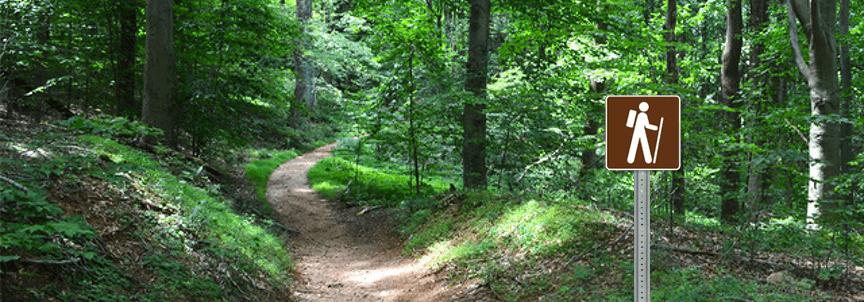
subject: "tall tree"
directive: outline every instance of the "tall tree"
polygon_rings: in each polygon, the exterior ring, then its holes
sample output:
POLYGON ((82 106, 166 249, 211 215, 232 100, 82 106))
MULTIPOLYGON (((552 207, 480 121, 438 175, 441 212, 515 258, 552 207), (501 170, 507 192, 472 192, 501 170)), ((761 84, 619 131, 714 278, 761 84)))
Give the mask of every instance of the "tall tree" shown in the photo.
MULTIPOLYGON (((665 56, 666 62, 666 82, 670 85, 678 85, 679 79, 679 75, 677 63, 677 53, 675 45, 676 39, 675 30, 677 22, 677 0, 668 0, 667 5, 666 19, 664 25, 664 29, 665 33, 664 38, 665 42, 669 44, 667 47, 665 56)), ((680 215, 684 215, 685 184, 684 163, 682 160, 680 169, 671 172, 672 183, 671 190, 671 201, 674 212, 680 215)))
POLYGON ((490 31, 491 11, 491 0, 470 0, 469 33, 469 42, 468 58, 466 68, 466 90, 472 93, 474 97, 466 102, 463 109, 463 150, 462 154, 463 164, 463 184, 465 188, 485 189, 487 185, 486 172, 486 124, 485 103, 487 95, 488 48, 490 31))
MULTIPOLYGON (((839 19, 839 33, 841 40, 839 44, 840 58, 841 94, 841 108, 843 116, 849 116, 851 105, 853 101, 851 86, 852 75, 851 68, 849 27, 850 9, 850 0, 840 0, 839 19)), ((855 150, 853 149, 852 140, 853 131, 851 123, 843 123, 841 127, 841 169, 845 172, 850 169, 849 162, 854 159, 855 150)))
MULTIPOLYGON (((751 82, 756 86, 755 89, 759 91, 764 91, 767 87, 767 77, 758 73, 757 68, 762 65, 762 61, 761 57, 765 50, 765 45, 759 39, 752 44, 749 55, 749 77, 751 82)), ((764 168, 754 160, 756 154, 751 154, 747 179, 747 195, 750 202, 755 203, 761 202, 763 198, 762 189, 762 183, 764 168)), ((749 25, 753 33, 758 36, 762 34, 766 28, 768 23, 768 0, 750 0, 750 12, 749 25)), ((759 120, 755 117, 761 110, 761 105, 758 98, 747 98, 748 107, 753 114, 748 122, 749 127, 754 128, 759 127, 759 120)), ((755 135, 750 135, 749 142, 761 146, 765 143, 763 139, 754 139, 755 135)))
POLYGON ((808 142, 810 161, 808 192, 807 221, 809 227, 817 227, 815 220, 825 210, 835 208, 836 203, 832 202, 834 186, 828 180, 838 174, 840 166, 840 124, 831 116, 839 113, 840 89, 838 84, 836 59, 837 55, 835 29, 837 22, 837 0, 789 0, 788 6, 790 42, 795 62, 800 72, 806 80, 810 89, 811 121, 808 142), (800 49, 796 20, 800 22, 807 37, 809 48, 809 65, 804 59, 800 49))
POLYGON ((309 21, 312 17, 313 5, 313 1, 309 0, 296 0, 297 18, 301 24, 300 37, 300 46, 295 49, 293 54, 294 68, 296 79, 293 98, 294 103, 291 109, 295 125, 299 120, 301 111, 296 106, 306 106, 307 110, 313 111, 315 104, 315 74, 314 67, 311 62, 312 58, 309 52, 313 44, 309 32, 309 21))
MULTIPOLYGON (((725 43, 722 59, 721 72, 721 102, 733 110, 725 112, 729 139, 729 148, 733 148, 737 140, 737 136, 741 126, 740 115, 736 109, 741 106, 738 101, 741 75, 739 67, 742 49, 742 36, 743 22, 741 0, 726 0, 727 7, 726 22, 727 20, 725 43)), ((721 220, 728 222, 740 211, 740 203, 737 192, 740 185, 740 175, 738 166, 738 152, 728 149, 724 153, 723 180, 721 186, 723 194, 721 205, 721 220)))
MULTIPOLYGON (((851 116, 851 110, 853 101, 851 61, 850 52, 851 40, 849 28, 850 8, 850 0, 840 0, 839 19, 839 34, 841 38, 839 45, 840 56, 841 114, 847 117, 851 116)), ((853 160, 857 151, 852 143, 854 134, 852 124, 848 122, 844 122, 841 126, 840 132, 841 138, 840 144, 841 160, 840 173, 848 173, 852 171, 852 167, 849 163, 853 160)), ((847 193, 848 195, 842 197, 842 200, 849 202, 855 194, 855 188, 853 187, 851 192, 847 193)))
POLYGON ((116 114, 119 116, 125 116, 131 118, 139 116, 143 105, 134 98, 135 79, 136 41, 137 40, 138 28, 137 22, 138 18, 139 1, 135 0, 128 0, 116 2, 116 14, 120 23, 119 30, 119 43, 117 51, 118 55, 117 60, 117 69, 115 72, 115 82, 116 114))
MULTIPOLYGON (((146 33, 144 83, 144 98, 142 114, 142 122, 160 129, 164 132, 163 142, 172 146, 176 145, 176 134, 174 130, 176 123, 175 109, 173 98, 176 77, 175 68, 173 29, 173 0, 147 0, 145 12, 146 24, 146 33)), ((151 136, 145 136, 144 141, 151 144, 156 142, 156 138, 151 136)))

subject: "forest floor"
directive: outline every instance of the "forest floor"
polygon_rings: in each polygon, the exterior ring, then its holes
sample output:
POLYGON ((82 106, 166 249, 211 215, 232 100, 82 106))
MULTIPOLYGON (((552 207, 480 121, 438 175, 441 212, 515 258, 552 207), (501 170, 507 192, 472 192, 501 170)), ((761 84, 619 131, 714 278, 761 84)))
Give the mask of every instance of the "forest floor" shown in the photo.
POLYGON ((335 147, 335 143, 324 146, 293 159, 280 166, 271 176, 267 191, 267 197, 281 223, 294 231, 290 239, 294 249, 298 275, 294 293, 299 301, 489 301, 480 285, 467 283, 455 286, 448 285, 442 273, 430 271, 420 261, 403 256, 403 242, 393 230, 394 222, 393 213, 386 210, 372 211, 358 216, 359 208, 350 208, 339 202, 325 199, 311 189, 307 171, 323 158, 330 156, 330 151, 335 147))

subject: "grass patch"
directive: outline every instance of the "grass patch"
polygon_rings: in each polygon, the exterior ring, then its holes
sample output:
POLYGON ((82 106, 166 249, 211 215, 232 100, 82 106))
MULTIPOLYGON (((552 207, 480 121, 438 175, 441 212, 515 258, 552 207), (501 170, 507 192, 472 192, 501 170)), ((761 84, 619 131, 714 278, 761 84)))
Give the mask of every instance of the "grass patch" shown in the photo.
MULTIPOLYGON (((311 169, 308 174, 313 189, 327 198, 335 198, 340 196, 348 183, 351 183, 349 195, 340 197, 366 205, 380 205, 390 207, 396 207, 406 200, 411 200, 416 197, 409 187, 410 179, 408 175, 391 173, 387 170, 376 167, 370 167, 366 165, 358 165, 351 161, 340 156, 334 156, 323 159, 311 169)), ((447 190, 450 182, 446 179, 435 177, 425 179, 421 187, 421 195, 426 196, 447 190)))
POLYGON ((535 199, 523 200, 510 196, 500 196, 487 201, 495 193, 476 193, 468 195, 458 208, 456 206, 431 219, 415 232, 405 245, 413 253, 418 253, 430 247, 423 255, 434 263, 465 262, 488 256, 487 252, 495 252, 501 250, 538 257, 572 252, 590 247, 594 240, 603 239, 596 234, 609 233, 614 227, 614 217, 599 212, 585 210, 578 202, 556 203, 535 199), (450 249, 442 249, 446 245, 450 245, 450 249))
POLYGON ((272 213, 272 208, 266 200, 267 186, 270 175, 282 164, 301 154, 295 150, 271 150, 263 149, 261 150, 254 150, 249 152, 251 156, 259 158, 245 165, 244 169, 247 177, 253 183, 257 196, 265 213, 272 213))

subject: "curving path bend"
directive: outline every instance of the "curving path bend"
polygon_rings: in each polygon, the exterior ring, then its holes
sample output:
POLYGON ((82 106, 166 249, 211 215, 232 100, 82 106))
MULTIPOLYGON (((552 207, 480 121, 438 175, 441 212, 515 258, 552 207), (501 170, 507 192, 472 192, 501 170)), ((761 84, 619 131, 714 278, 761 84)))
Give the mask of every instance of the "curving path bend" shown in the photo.
POLYGON ((431 273, 418 261, 402 256, 402 243, 392 229, 392 216, 383 211, 373 211, 362 216, 357 216, 358 207, 345 209, 341 203, 324 199, 311 189, 307 174, 308 170, 321 159, 330 156, 330 151, 335 147, 334 143, 319 148, 286 162, 274 171, 269 180, 267 194, 268 201, 273 207, 279 222, 299 232, 289 238, 293 247, 295 261, 299 275, 294 290, 294 301, 413 301, 445 301, 464 300, 454 293, 464 291, 459 287, 448 287, 445 282, 439 282, 440 274, 431 273))

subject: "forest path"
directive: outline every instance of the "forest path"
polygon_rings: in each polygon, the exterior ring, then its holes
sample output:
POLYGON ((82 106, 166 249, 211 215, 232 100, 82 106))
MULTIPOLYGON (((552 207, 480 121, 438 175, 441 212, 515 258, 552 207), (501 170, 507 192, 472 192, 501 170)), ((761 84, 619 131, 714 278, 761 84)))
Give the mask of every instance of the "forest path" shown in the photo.
POLYGON ((362 216, 357 216, 358 208, 348 208, 336 201, 328 201, 311 189, 307 173, 320 159, 330 156, 330 151, 337 145, 333 143, 304 154, 283 164, 271 174, 267 192, 268 202, 274 207, 279 222, 299 232, 290 237, 299 276, 293 292, 297 301, 447 301, 455 289, 447 287, 417 261, 402 255, 402 242, 392 230, 393 222, 392 216, 383 211, 373 211, 362 216))

